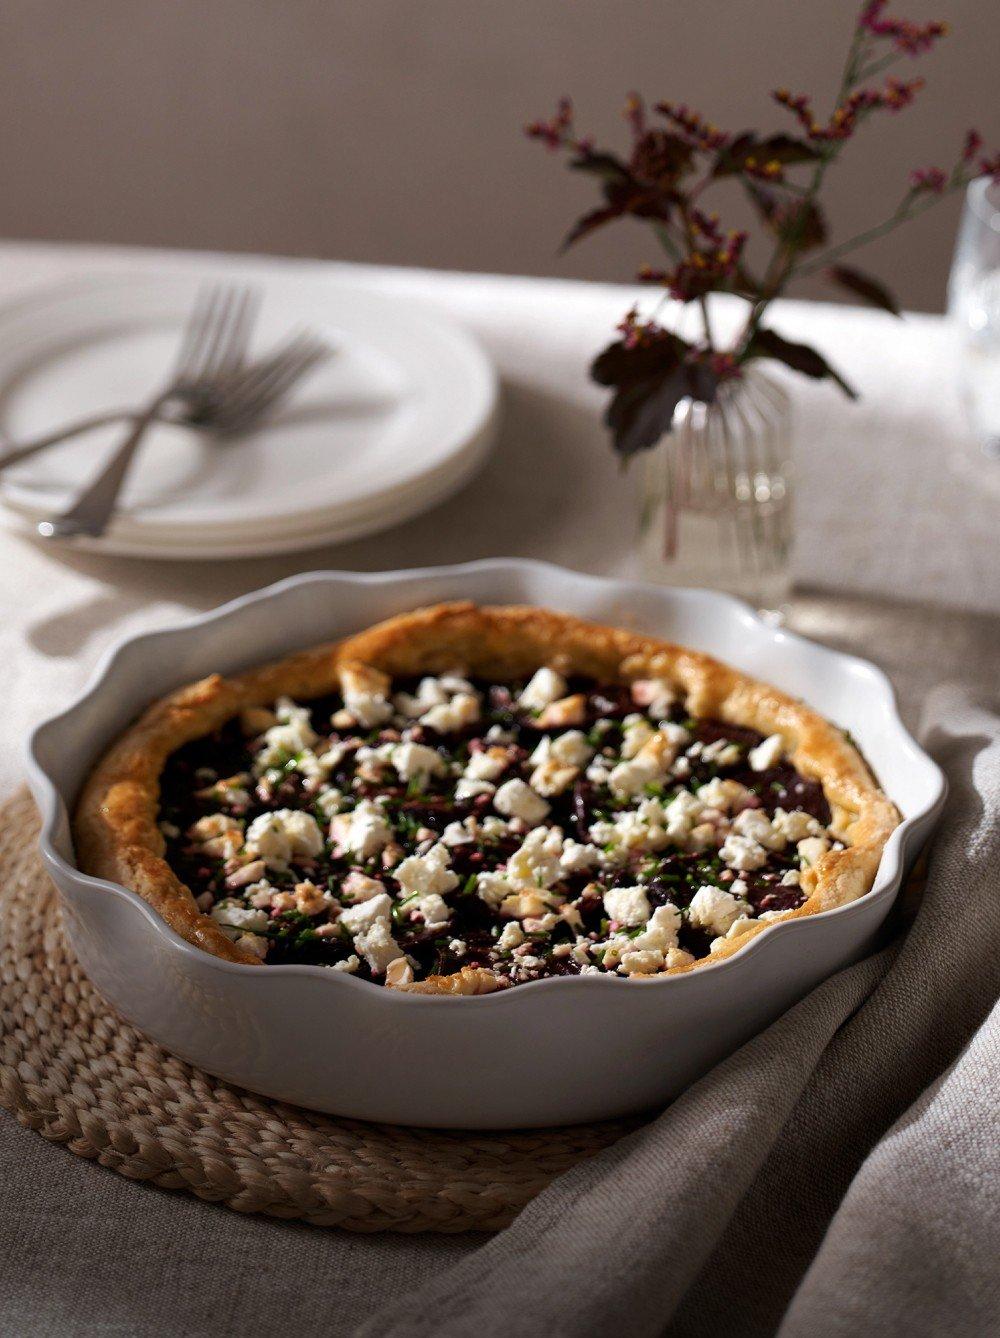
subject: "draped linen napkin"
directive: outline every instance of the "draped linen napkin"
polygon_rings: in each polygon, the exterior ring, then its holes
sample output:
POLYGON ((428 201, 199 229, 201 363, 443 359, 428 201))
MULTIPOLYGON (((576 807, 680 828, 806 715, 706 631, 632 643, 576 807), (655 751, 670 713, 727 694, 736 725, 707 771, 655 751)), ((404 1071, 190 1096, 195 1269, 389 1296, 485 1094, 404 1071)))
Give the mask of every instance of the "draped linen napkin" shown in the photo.
POLYGON ((1000 1330, 1000 931, 1000 718, 953 687, 933 692, 925 710, 923 738, 948 775, 950 788, 919 909, 905 937, 828 981, 685 1093, 645 1128, 554 1181, 505 1231, 364 1322, 358 1333, 383 1338, 433 1335, 644 1335, 781 1334, 783 1338, 847 1334, 975 1336, 1000 1330))

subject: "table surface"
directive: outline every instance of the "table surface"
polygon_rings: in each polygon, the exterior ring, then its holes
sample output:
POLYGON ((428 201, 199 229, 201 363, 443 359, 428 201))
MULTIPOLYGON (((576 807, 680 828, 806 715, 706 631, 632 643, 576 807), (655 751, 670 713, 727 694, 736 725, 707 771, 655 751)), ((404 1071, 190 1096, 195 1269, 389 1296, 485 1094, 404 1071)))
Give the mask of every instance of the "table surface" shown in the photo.
MULTIPOLYGON (((291 557, 235 562, 160 563, 73 554, 0 532, 0 651, 7 696, 0 764, 0 796, 20 782, 23 738, 32 724, 71 699, 106 646, 123 635, 217 603, 297 571, 325 567, 372 570, 507 555, 543 558, 585 571, 616 575, 633 572, 633 504, 599 426, 600 393, 585 380, 587 362, 632 298, 630 291, 610 286, 278 261, 348 277, 382 291, 432 302, 477 334, 501 370, 504 414, 500 443, 482 474, 455 499, 387 534, 291 557)), ((948 463, 972 454, 955 383, 956 352, 947 323, 935 317, 892 318, 851 308, 781 303, 774 322, 788 337, 814 340, 864 393, 854 406, 826 387, 796 382, 798 541, 793 562, 798 585, 789 618, 798 631, 879 661, 896 683, 904 716, 916 729, 922 700, 937 681, 965 679, 981 690, 994 691, 1000 655, 1000 500, 948 463)), ((440 1268, 476 1244, 471 1238, 367 1238, 254 1219, 122 1181, 4 1120, 0 1124, 0 1281, 9 1331, 21 1333, 269 1333, 295 1320, 307 1289, 328 1286, 336 1297, 323 1331, 345 1332, 381 1299, 398 1295, 428 1267, 440 1268), (255 1260, 256 1274, 240 1291, 205 1284, 205 1259, 255 1260)), ((0 302, 42 284, 97 271, 239 264, 237 257, 197 257, 76 246, 0 244, 0 302)))

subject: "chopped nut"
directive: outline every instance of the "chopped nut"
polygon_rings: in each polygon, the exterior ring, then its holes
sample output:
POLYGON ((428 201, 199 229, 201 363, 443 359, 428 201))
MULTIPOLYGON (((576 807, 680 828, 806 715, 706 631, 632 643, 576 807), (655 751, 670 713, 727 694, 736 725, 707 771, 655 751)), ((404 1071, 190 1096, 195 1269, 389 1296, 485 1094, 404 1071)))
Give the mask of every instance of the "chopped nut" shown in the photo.
POLYGON ((545 729, 584 724, 586 716, 586 695, 577 693, 569 695, 554 702, 544 708, 535 721, 538 728, 545 729))
POLYGON ((405 957, 399 957, 389 963, 385 973, 385 983, 387 987, 392 988, 411 983, 414 978, 412 967, 405 957))

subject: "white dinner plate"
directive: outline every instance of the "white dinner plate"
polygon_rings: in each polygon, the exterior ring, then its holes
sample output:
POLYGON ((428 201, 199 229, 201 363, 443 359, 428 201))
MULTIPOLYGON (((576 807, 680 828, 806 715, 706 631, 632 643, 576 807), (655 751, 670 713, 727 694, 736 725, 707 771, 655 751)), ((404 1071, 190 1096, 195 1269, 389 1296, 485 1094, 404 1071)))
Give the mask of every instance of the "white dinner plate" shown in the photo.
MULTIPOLYGON (((481 464, 495 434, 497 395, 495 372, 477 343, 459 328, 407 299, 391 299, 342 281, 248 267, 226 270, 227 281, 252 283, 264 296, 254 348, 262 350, 293 331, 306 328, 322 335, 334 348, 334 356, 308 378, 263 430, 237 442, 219 443, 188 430, 160 425, 153 429, 126 484, 121 513, 106 536, 87 545, 109 552, 146 556, 235 556, 308 547, 381 529, 429 507, 460 487, 481 464)), ((0 452, 81 416, 141 403, 154 392, 172 364, 182 327, 207 273, 96 276, 46 290, 0 310, 0 452)), ((43 453, 0 476, 0 499, 23 529, 66 507, 119 441, 122 429, 114 426, 43 453)))

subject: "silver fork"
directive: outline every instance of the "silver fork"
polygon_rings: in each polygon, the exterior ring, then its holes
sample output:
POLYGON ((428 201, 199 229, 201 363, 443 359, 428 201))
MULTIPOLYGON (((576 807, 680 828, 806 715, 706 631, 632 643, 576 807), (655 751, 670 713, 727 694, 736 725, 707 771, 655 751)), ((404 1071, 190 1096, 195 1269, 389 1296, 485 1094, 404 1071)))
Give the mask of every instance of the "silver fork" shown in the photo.
MULTIPOLYGON (((332 350, 321 338, 302 332, 262 359, 248 363, 244 354, 252 323, 250 297, 245 293, 223 302, 217 292, 215 302, 202 302, 199 321, 192 319, 186 332, 178 365, 184 371, 153 404, 153 417, 161 418, 173 392, 180 407, 178 415, 168 420, 224 437, 235 437, 258 426, 306 374, 330 356, 332 350), (192 380, 190 368, 201 368, 192 380)), ((86 492, 94 497, 94 504, 85 512, 86 494, 58 521, 42 521, 37 529, 43 537, 65 537, 71 534, 100 535, 112 518, 125 473, 113 460, 86 492), (70 519, 72 529, 55 528, 70 519)), ((141 418, 120 450, 123 454, 142 424, 141 418)), ((132 444, 124 468, 136 449, 132 444)), ((146 426, 152 420, 146 410, 146 426)))
POLYGON ((99 537, 109 525, 129 468, 148 429, 169 405, 177 405, 190 421, 208 412, 245 371, 247 350, 256 312, 257 301, 249 289, 214 287, 199 294, 184 331, 175 368, 166 385, 137 416, 129 432, 100 473, 65 513, 38 523, 37 533, 44 538, 63 538, 81 535, 99 537))

